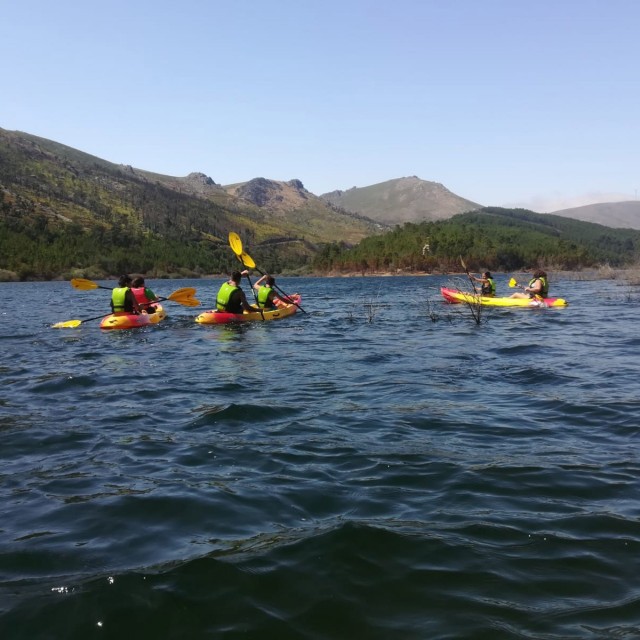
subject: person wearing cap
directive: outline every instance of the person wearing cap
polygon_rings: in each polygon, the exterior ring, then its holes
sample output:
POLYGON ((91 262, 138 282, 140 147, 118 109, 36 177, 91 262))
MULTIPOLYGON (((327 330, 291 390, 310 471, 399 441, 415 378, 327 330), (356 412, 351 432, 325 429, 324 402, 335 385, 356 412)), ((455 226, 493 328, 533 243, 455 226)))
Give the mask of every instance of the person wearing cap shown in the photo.
POLYGON ((243 275, 248 275, 248 270, 241 271, 243 272, 234 271, 229 280, 221 285, 216 297, 216 307, 218 311, 226 312, 236 314, 242 314, 243 311, 250 312, 258 310, 250 306, 243 291, 240 286, 241 279, 243 275))
POLYGON ((482 277, 471 276, 474 280, 481 283, 481 295, 485 297, 494 297, 496 292, 496 287, 495 282, 490 272, 488 270, 482 274, 482 277))

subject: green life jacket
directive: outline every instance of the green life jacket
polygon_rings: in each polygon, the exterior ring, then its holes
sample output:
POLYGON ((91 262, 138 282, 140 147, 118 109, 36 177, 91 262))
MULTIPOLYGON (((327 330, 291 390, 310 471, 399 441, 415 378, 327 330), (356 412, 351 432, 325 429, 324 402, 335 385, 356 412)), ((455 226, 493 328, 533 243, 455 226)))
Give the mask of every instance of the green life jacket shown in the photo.
POLYGON ((261 308, 273 308, 273 306, 268 300, 270 295, 273 290, 271 287, 265 286, 260 286, 257 297, 258 305, 261 308))
POLYGON ((113 289, 112 294, 112 308, 114 313, 118 312, 122 312, 126 311, 125 306, 126 294, 129 289, 128 287, 118 287, 113 289))
POLYGON ((544 298, 548 297, 548 293, 549 287, 548 282, 546 278, 542 276, 538 278, 534 278, 530 281, 528 286, 531 288, 537 280, 540 280, 542 287, 541 285, 540 295, 544 298))
POLYGON ((233 292, 239 289, 239 287, 235 285, 230 285, 229 282, 225 282, 220 288, 218 292, 216 302, 216 306, 218 311, 227 311, 227 307, 229 303, 230 298, 233 292))
POLYGON ((487 278, 488 283, 483 283, 481 290, 481 294, 487 296, 494 296, 496 292, 496 288, 495 281, 491 278, 487 278))

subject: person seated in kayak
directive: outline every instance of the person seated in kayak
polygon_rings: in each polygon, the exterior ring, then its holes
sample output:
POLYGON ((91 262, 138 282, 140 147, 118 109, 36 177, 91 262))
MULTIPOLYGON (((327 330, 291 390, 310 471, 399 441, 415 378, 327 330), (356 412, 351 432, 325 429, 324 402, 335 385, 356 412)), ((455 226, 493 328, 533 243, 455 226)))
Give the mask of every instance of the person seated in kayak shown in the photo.
POLYGON ((133 279, 131 286, 131 290, 140 308, 150 314, 155 313, 156 309, 152 303, 158 300, 158 298, 154 292, 145 286, 145 282, 143 277, 137 277, 133 279))
POLYGON ((269 310, 276 309, 277 305, 276 301, 281 301, 280 297, 275 293, 275 278, 265 273, 252 287, 257 291, 257 300, 259 308, 269 310))
POLYGON ((235 271, 231 274, 231 278, 220 287, 216 299, 216 307, 218 311, 236 314, 241 314, 245 311, 250 312, 254 312, 259 310, 249 305, 244 292, 239 285, 243 275, 248 275, 248 271, 245 270, 241 272, 235 271))
POLYGON ((471 276, 474 280, 481 283, 481 295, 485 297, 494 297, 496 292, 496 287, 494 279, 492 277, 491 273, 487 271, 482 274, 482 277, 471 276))
POLYGON ((111 307, 113 313, 125 312, 128 313, 141 314, 141 309, 130 288, 132 281, 131 277, 127 275, 123 275, 119 278, 118 287, 114 288, 112 292, 111 307))
POLYGON ((548 278, 546 272, 540 269, 538 269, 533 272, 532 277, 527 287, 524 287, 524 293, 516 292, 511 295, 512 298, 547 298, 549 290, 548 278))

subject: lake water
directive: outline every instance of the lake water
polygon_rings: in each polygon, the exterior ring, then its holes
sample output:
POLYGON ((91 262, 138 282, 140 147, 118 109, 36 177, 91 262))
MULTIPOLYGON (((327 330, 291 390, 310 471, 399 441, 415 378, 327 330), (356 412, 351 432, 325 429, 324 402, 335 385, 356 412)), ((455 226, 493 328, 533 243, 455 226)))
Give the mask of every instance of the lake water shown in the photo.
MULTIPOLYGON (((68 282, 0 284, 0 381, 0 636, 3 640, 53 638, 253 638, 257 639, 640 638, 640 404, 638 292, 616 281, 554 282, 551 293, 570 300, 565 309, 494 309, 478 327, 466 308, 441 302, 438 286, 454 282, 444 277, 278 279, 285 292, 301 292, 304 312, 277 322, 239 326, 199 326, 192 319, 212 304, 219 280, 149 281, 156 294, 166 296, 179 287, 195 286, 204 307, 193 309, 166 302, 169 318, 159 326, 105 333, 94 320, 74 329, 51 329, 56 321, 89 317, 108 309, 108 291, 75 291, 68 282)), ((509 293, 506 276, 498 279, 499 293, 509 293)))

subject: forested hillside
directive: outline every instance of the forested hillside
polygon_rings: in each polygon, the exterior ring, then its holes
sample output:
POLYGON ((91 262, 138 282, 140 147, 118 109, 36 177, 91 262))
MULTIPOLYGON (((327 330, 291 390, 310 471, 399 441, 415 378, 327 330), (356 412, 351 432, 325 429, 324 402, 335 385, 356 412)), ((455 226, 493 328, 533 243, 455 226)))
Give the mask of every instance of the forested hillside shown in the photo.
POLYGON ((563 217, 520 210, 485 208, 436 221, 406 224, 384 234, 384 225, 338 208, 309 193, 299 181, 279 182, 258 178, 242 184, 223 187, 199 172, 177 179, 111 163, 48 140, 0 129, 0 280, 18 280, 86 277, 94 279, 129 272, 155 277, 180 277, 225 273, 238 265, 226 239, 230 230, 239 234, 251 255, 265 272, 296 274, 459 271, 461 255, 472 269, 512 270, 538 265, 575 269, 602 264, 621 266, 638 261, 640 231, 612 228, 563 217))
POLYGON ((203 174, 194 173, 182 178, 163 176, 108 162, 58 143, 27 134, 0 130, 0 279, 42 279, 80 275, 91 277, 110 276, 126 271, 144 273, 156 277, 224 273, 234 266, 234 257, 227 244, 228 231, 238 232, 268 269, 302 270, 322 243, 338 239, 354 242, 383 229, 381 225, 352 213, 342 211, 307 192, 298 179, 283 183, 259 179, 228 191, 203 174), (261 200, 252 199, 258 186, 261 200))
POLYGON ((323 272, 407 272, 460 271, 460 256, 469 267, 477 271, 483 269, 506 271, 542 266, 549 268, 574 270, 599 265, 622 266, 638 262, 640 254, 640 231, 616 229, 560 217, 523 210, 513 210, 491 207, 472 212, 458 215, 444 221, 415 224, 409 223, 383 235, 367 238, 353 248, 337 243, 326 246, 313 262, 313 268, 323 272))

